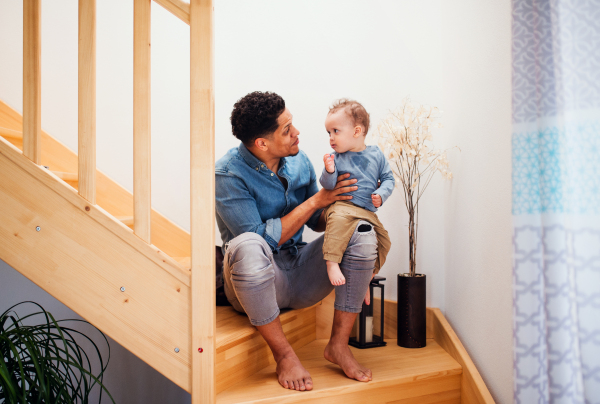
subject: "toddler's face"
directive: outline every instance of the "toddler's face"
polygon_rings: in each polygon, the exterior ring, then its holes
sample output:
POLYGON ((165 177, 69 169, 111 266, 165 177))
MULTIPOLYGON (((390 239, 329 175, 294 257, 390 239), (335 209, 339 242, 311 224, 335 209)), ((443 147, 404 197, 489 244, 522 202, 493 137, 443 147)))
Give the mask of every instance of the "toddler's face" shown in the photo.
POLYGON ((331 114, 328 114, 325 123, 326 130, 329 136, 330 145, 336 153, 344 153, 348 151, 360 151, 364 149, 364 140, 365 136, 362 133, 362 128, 354 125, 350 117, 348 117, 344 110, 339 110, 331 114))

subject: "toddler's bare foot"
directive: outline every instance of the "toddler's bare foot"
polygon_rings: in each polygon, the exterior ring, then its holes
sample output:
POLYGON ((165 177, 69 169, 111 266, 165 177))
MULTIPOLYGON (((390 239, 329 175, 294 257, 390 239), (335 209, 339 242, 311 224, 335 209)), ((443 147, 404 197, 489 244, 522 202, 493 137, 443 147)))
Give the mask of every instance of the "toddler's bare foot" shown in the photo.
POLYGON ((347 377, 363 382, 367 382, 373 379, 371 370, 360 365, 356 360, 347 344, 334 343, 331 340, 326 347, 324 353, 325 359, 340 366, 346 375, 347 377))
POLYGON ((331 282, 335 286, 337 286, 345 284, 345 278, 341 271, 338 263, 331 261, 327 261, 326 263, 328 276, 331 282))

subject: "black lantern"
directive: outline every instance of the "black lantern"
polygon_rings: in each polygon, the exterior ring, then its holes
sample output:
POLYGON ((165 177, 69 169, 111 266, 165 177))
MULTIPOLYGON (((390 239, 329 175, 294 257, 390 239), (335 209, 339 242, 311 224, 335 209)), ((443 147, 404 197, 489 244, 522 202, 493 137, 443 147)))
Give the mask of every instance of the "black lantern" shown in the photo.
POLYGON ((371 304, 367 305, 363 302, 361 313, 357 316, 356 323, 356 337, 350 337, 349 344, 352 346, 359 348, 370 348, 384 346, 387 344, 383 339, 384 329, 384 286, 381 282, 386 280, 386 278, 381 276, 375 276, 371 281, 369 285, 371 300, 371 304), (374 289, 380 289, 380 302, 381 306, 380 313, 380 332, 381 336, 375 335, 373 331, 374 319, 373 315, 374 297, 374 289))

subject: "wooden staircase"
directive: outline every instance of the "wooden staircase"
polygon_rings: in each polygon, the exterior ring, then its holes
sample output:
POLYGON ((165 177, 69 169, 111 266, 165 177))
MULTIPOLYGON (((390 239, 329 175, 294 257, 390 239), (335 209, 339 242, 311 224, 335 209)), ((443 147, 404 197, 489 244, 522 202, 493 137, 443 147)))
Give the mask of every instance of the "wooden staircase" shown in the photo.
MULTIPOLYGON (((98 170, 98 202, 106 201, 106 209, 90 204, 77 194, 76 155, 46 133, 42 133, 42 166, 38 166, 22 155, 21 115, 0 101, 0 258, 19 271, 181 387, 190 392, 190 323, 189 319, 190 277, 189 234, 156 211, 152 211, 153 226, 161 230, 153 232, 154 245, 145 244, 129 228, 133 196, 98 170)), ((428 311, 428 345, 425 349, 414 350, 399 348, 391 338, 387 347, 368 350, 352 350, 359 361, 373 370, 374 380, 366 384, 349 380, 338 367, 325 361, 322 354, 331 325, 332 303, 330 297, 321 304, 302 310, 283 311, 281 320, 286 336, 313 377, 315 388, 308 393, 282 389, 277 383, 273 358, 265 342, 246 317, 227 307, 217 307, 216 359, 215 374, 217 403, 291 403, 302 402, 327 403, 334 402, 355 403, 489 403, 494 402, 466 353, 437 309, 428 311)), ((387 316, 386 338, 393 337, 394 320, 387 316)))
POLYGON ((285 390, 278 385, 272 356, 263 338, 245 317, 229 307, 215 307, 214 232, 214 120, 212 0, 154 0, 190 26, 190 121, 191 235, 151 208, 150 190, 150 0, 134 0, 134 195, 95 168, 96 15, 94 0, 79 0, 79 119, 78 155, 41 130, 41 0, 24 1, 23 116, 0 101, 0 258, 193 396, 192 403, 292 403, 304 401, 318 403, 494 403, 489 393, 466 351, 438 309, 428 309, 427 325, 428 347, 417 350, 400 349, 392 339, 395 333, 395 303, 386 301, 386 328, 383 333, 389 341, 388 347, 353 352, 359 361, 372 369, 374 377, 368 384, 347 379, 338 367, 325 361, 322 354, 331 329, 333 310, 331 295, 315 307, 281 312, 283 331, 314 379, 314 389, 308 393, 285 390))

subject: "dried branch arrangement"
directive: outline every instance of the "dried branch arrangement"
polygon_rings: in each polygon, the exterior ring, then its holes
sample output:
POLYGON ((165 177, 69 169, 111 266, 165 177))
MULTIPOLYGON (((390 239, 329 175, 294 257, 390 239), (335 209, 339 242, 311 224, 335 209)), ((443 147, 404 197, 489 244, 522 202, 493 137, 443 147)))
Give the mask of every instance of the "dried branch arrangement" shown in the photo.
POLYGON ((378 125, 378 129, 373 137, 374 142, 380 147, 388 159, 396 180, 396 186, 402 186, 404 193, 405 203, 409 216, 409 252, 410 276, 416 276, 416 259, 418 228, 418 213, 420 199, 430 183, 435 173, 439 172, 445 179, 452 180, 452 173, 448 170, 449 166, 446 153, 451 149, 442 150, 433 148, 432 133, 433 129, 443 127, 439 121, 441 113, 437 107, 417 104, 412 103, 409 98, 405 98, 399 108, 391 113, 378 125))

